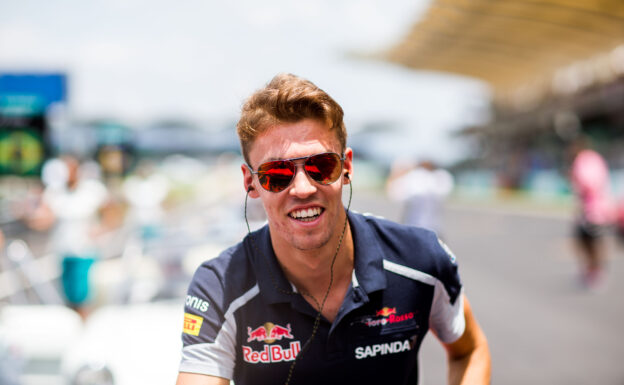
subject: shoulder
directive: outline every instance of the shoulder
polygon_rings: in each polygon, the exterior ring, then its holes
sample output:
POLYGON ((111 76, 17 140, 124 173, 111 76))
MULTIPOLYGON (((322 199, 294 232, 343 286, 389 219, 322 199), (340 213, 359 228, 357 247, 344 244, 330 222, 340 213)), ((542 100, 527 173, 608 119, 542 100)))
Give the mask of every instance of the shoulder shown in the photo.
POLYGON ((256 284, 256 279, 250 262, 247 257, 243 243, 239 243, 224 250, 215 258, 209 259, 205 261, 196 269, 189 286, 189 295, 198 295, 202 297, 210 297, 214 300, 219 299, 222 306, 227 306, 227 303, 232 301, 237 298, 256 284))
POLYGON ((401 262, 409 264, 418 261, 422 262, 431 259, 442 258, 442 261, 450 261, 455 262, 454 257, 439 239, 436 233, 430 230, 414 226, 401 224, 379 217, 368 214, 359 215, 360 221, 367 229, 371 231, 376 241, 382 249, 384 254, 384 258, 390 258, 396 262, 401 262))
MULTIPOLYGON (((440 240, 435 232, 422 228, 400 224, 382 218, 369 215, 361 215, 360 223, 370 230, 369 236, 377 243, 383 259, 384 269, 392 271, 411 272, 421 277, 431 277, 431 282, 440 281, 447 289, 453 298, 458 294, 461 285, 458 272, 457 259, 448 246, 440 240)), ((367 245, 372 245, 370 239, 367 245)))

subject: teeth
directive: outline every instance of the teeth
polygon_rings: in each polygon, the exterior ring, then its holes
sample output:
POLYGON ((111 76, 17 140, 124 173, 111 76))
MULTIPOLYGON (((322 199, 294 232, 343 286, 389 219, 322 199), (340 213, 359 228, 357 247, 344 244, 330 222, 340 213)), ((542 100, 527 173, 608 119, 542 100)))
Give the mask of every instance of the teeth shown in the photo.
POLYGON ((302 219, 311 218, 317 216, 321 214, 321 208, 316 207, 318 208, 312 208, 294 211, 295 212, 290 213, 290 216, 296 219, 302 219))

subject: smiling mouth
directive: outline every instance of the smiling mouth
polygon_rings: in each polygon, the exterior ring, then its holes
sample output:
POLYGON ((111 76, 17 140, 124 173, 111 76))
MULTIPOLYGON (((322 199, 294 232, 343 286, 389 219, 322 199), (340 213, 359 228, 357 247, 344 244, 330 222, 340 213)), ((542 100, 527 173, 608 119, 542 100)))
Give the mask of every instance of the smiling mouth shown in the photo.
POLYGON ((305 222, 309 222, 314 220, 319 217, 324 210, 318 206, 314 208, 304 209, 300 210, 296 210, 288 214, 293 219, 305 222))

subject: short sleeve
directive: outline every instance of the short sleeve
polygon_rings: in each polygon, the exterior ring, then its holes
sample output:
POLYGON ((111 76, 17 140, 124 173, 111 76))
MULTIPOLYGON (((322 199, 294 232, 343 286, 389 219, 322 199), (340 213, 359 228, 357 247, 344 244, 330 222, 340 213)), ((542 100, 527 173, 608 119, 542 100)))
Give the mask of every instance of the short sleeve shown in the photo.
POLYGON ((204 264, 198 268, 190 284, 186 298, 184 309, 184 322, 182 328, 182 338, 183 344, 182 357, 179 369, 180 372, 188 372, 222 377, 228 379, 232 379, 235 365, 235 347, 236 325, 233 315, 227 312, 228 304, 223 303, 223 287, 221 281, 216 273, 204 264))
POLYGON ((439 240, 440 248, 436 263, 438 267, 438 276, 434 286, 434 294, 430 316, 430 327, 442 342, 449 343, 456 341, 464 333, 465 325, 463 295, 463 290, 458 271, 456 258, 448 246, 439 240))

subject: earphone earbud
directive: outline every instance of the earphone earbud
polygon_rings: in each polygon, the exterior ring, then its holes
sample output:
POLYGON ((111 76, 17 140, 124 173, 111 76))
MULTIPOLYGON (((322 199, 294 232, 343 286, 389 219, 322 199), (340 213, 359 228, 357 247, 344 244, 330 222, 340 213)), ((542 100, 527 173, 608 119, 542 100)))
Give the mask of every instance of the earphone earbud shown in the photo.
POLYGON ((345 172, 345 177, 350 180, 350 177, 349 172, 345 172))
POLYGON ((249 187, 248 185, 247 191, 248 193, 252 191, 253 190, 255 189, 250 185, 249 187))

